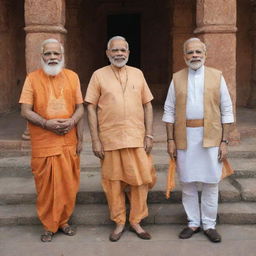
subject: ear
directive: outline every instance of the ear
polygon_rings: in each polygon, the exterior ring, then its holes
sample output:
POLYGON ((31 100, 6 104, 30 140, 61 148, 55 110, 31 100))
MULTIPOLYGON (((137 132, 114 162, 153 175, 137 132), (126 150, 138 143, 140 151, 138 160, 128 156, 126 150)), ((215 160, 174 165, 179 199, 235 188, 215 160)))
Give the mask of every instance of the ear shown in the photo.
POLYGON ((109 53, 107 48, 106 52, 106 56, 109 57, 109 53))
POLYGON ((183 58, 186 63, 186 54, 184 52, 183 57, 183 58))

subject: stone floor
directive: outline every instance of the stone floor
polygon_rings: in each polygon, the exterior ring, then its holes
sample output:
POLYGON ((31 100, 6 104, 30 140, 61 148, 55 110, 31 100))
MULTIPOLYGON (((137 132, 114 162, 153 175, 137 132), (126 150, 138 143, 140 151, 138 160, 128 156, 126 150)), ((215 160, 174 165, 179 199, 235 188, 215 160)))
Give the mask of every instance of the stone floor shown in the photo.
POLYGON ((60 233, 56 234, 51 243, 40 243, 39 236, 42 229, 38 226, 0 227, 0 255, 5 256, 103 256, 187 256, 255 256, 256 248, 256 225, 245 225, 241 226, 237 225, 219 225, 218 230, 222 236, 222 242, 217 244, 212 243, 206 238, 202 232, 195 234, 190 240, 180 240, 177 236, 183 226, 177 225, 150 225, 145 228, 152 234, 152 240, 149 241, 141 240, 133 233, 126 231, 118 242, 113 243, 108 240, 108 236, 111 231, 111 226, 78 226, 77 235, 73 237, 68 237, 60 233))

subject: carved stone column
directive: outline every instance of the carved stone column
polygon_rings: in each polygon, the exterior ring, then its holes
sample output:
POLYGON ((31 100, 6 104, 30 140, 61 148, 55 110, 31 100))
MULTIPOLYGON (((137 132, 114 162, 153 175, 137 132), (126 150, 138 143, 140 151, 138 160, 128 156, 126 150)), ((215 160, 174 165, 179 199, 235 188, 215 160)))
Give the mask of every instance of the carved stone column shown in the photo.
POLYGON ((250 87, 251 85, 249 97, 247 103, 247 107, 252 108, 256 108, 256 0, 250 0, 252 7, 251 22, 252 28, 250 32, 251 33, 252 43, 253 54, 252 59, 252 65, 251 80, 250 87))
MULTIPOLYGON (((65 36, 67 32, 64 27, 65 23, 65 0, 25 0, 25 18, 26 44, 26 69, 28 73, 40 67, 40 46, 42 41, 49 38, 54 38, 60 41, 64 44, 65 36)), ((27 128, 21 138, 29 140, 29 134, 27 128)))
POLYGON ((54 38, 64 43, 65 35, 67 32, 64 27, 65 23, 65 0, 25 0, 25 20, 26 28, 25 26, 26 36, 26 64, 27 72, 30 72, 36 69, 40 66, 40 45, 42 41, 48 38, 54 38))
MULTIPOLYGON (((231 96, 235 114, 236 98, 236 33, 237 29, 236 24, 236 0, 197 0, 197 4, 196 11, 197 15, 196 20, 197 27, 194 32, 199 37, 207 44, 207 65, 214 67, 222 71, 228 86, 231 96)), ((238 144, 240 140, 240 135, 236 128, 235 124, 230 134, 230 139, 233 144, 238 144)))
POLYGON ((172 48, 173 49, 171 57, 170 69, 174 72, 176 72, 186 66, 183 56, 183 45, 185 41, 189 38, 194 36, 193 32, 195 28, 195 4, 193 0, 170 0, 170 5, 172 6, 171 25, 170 23, 171 28, 172 48))

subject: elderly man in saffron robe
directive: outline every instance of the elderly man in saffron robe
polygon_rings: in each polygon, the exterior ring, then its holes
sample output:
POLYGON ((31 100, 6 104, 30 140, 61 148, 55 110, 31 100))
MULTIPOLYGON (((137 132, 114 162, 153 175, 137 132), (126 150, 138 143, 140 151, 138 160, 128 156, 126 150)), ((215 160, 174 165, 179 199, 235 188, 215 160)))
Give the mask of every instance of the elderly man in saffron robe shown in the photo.
POLYGON ((148 189, 152 186, 155 181, 154 171, 150 154, 153 143, 152 127, 153 121, 153 114, 151 102, 153 97, 149 89, 142 72, 139 69, 126 65, 129 55, 129 47, 125 38, 119 36, 115 36, 109 40, 107 47, 106 53, 111 64, 95 71, 92 76, 86 94, 85 100, 88 104, 88 117, 94 154, 101 159, 102 171, 102 185, 106 195, 110 211, 110 217, 116 223, 116 227, 109 237, 110 241, 115 242, 119 240, 125 228, 126 218, 125 189, 129 189, 130 211, 129 221, 130 223, 130 231, 134 232, 140 239, 150 239, 151 235, 142 228, 140 224, 141 220, 148 215, 147 199, 148 189))
POLYGON ((227 151, 229 124, 234 122, 231 99, 224 79, 221 71, 205 66, 204 64, 206 57, 206 45, 197 38, 191 38, 184 43, 184 58, 188 67, 174 74, 165 102, 163 120, 166 124, 167 132, 168 153, 173 160, 177 155, 177 169, 182 186, 182 201, 188 220, 188 226, 182 230, 179 236, 182 240, 189 238, 194 234, 200 231, 201 221, 205 235, 213 242, 221 242, 221 237, 215 228, 216 223, 218 200, 218 184, 222 175, 222 160, 226 158, 227 151), (200 210, 197 185, 200 183, 202 188, 201 203, 201 208, 200 210))
POLYGON ((64 49, 60 42, 54 39, 46 39, 41 46, 41 62, 42 68, 28 74, 24 84, 20 99, 22 116, 27 119, 29 130, 31 136, 32 154, 31 165, 37 192, 37 210, 38 216, 44 228, 41 238, 41 242, 50 242, 54 233, 60 229, 65 234, 70 236, 74 235, 76 230, 68 224, 71 215, 74 209, 76 197, 79 188, 80 172, 80 167, 79 154, 82 148, 83 132, 83 120, 82 118, 84 111, 79 79, 76 73, 70 70, 64 68, 64 49))

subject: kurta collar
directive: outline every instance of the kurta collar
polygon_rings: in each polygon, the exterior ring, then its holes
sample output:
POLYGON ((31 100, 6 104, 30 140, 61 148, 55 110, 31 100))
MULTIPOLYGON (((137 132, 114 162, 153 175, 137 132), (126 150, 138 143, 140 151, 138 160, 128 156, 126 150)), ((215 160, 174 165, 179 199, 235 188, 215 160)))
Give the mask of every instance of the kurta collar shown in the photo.
POLYGON ((111 64, 110 63, 110 68, 116 72, 121 72, 125 71, 126 67, 126 65, 120 68, 117 67, 111 64))
POLYGON ((195 70, 194 70, 190 68, 189 69, 189 73, 192 75, 202 75, 204 72, 204 65, 202 65, 199 69, 195 70))

